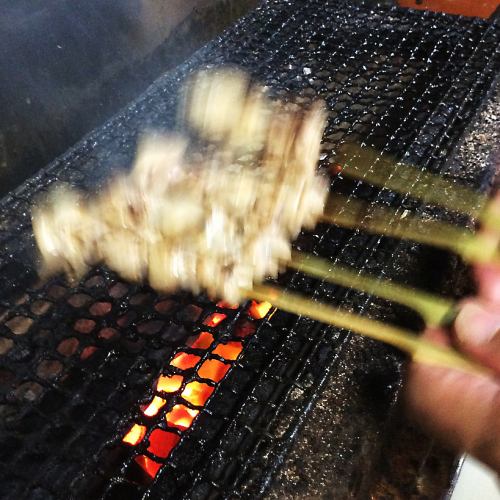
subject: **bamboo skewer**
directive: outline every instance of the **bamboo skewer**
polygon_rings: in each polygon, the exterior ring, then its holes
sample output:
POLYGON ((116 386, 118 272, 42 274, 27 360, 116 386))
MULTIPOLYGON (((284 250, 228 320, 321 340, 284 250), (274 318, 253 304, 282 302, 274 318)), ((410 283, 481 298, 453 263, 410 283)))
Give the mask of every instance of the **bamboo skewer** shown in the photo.
POLYGON ((321 220, 328 223, 349 228, 359 228, 371 233, 382 234, 392 237, 411 240, 416 242, 430 245, 451 251, 461 256, 465 261, 477 263, 494 262, 500 262, 500 256, 498 252, 498 243, 495 238, 489 235, 475 234, 466 229, 457 227, 445 222, 434 220, 425 220, 411 214, 394 221, 396 214, 394 209, 380 206, 373 206, 363 201, 335 194, 330 196, 329 201, 321 220), (337 211, 334 207, 343 207, 337 211))
POLYGON ((450 300, 428 293, 372 276, 358 272, 352 269, 323 260, 309 255, 293 252, 292 259, 288 264, 288 266, 312 276, 320 278, 332 283, 351 288, 355 288, 380 297, 406 306, 414 310, 421 315, 428 326, 442 326, 447 325, 455 318, 457 307, 454 301, 450 300))
POLYGON ((268 286, 258 285, 252 290, 243 290, 244 294, 249 298, 269 302, 278 308, 294 314, 307 316, 311 318, 391 345, 409 354, 413 360, 427 364, 455 369, 478 375, 490 375, 489 370, 451 348, 434 344, 409 331, 351 313, 345 310, 333 307, 304 298, 298 295, 268 286))
POLYGON ((410 165, 405 165, 401 169, 402 163, 388 155, 384 155, 372 148, 362 148, 354 144, 349 144, 342 147, 341 154, 347 156, 346 162, 341 172, 349 177, 365 181, 374 185, 386 188, 402 194, 408 194, 427 203, 440 206, 449 210, 465 214, 480 219, 483 224, 492 229, 500 230, 500 216, 494 202, 490 202, 487 196, 438 175, 422 171, 410 165))
POLYGON ((347 176, 357 179, 404 194, 409 193, 413 197, 428 203, 441 206, 453 211, 473 215, 485 205, 486 200, 485 196, 445 178, 431 173, 422 171, 410 165, 405 165, 401 162, 389 155, 381 153, 373 148, 361 147, 355 144, 347 144, 341 147, 341 154, 348 157, 341 173, 347 176), (407 191, 411 186, 411 192, 407 191))

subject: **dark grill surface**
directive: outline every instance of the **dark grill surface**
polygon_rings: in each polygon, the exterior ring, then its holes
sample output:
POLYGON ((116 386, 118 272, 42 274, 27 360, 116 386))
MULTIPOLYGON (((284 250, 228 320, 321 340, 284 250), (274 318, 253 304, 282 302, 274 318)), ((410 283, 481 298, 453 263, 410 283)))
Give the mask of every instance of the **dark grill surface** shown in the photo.
MULTIPOLYGON (((219 308, 205 298, 181 293, 172 297, 159 297, 150 288, 128 285, 105 269, 96 269, 74 289, 59 279, 37 286, 29 216, 30 204, 55 181, 65 181, 89 190, 99 185, 113 169, 130 165, 138 132, 148 128, 172 128, 178 89, 189 71, 208 64, 236 64, 244 67, 280 95, 299 94, 305 103, 320 95, 331 109, 322 158, 323 168, 335 164, 334 150, 346 140, 355 140, 439 173, 475 110, 487 94, 498 66, 499 30, 495 23, 433 14, 311 0, 307 1, 270 1, 201 51, 175 72, 162 77, 130 107, 1 202, 0 296, 0 491, 3 498, 121 498, 215 498, 218 494, 253 497, 263 493, 328 376, 343 377, 337 366, 351 335, 280 311, 264 320, 251 319, 246 308, 219 308), (196 409, 179 394, 194 380, 216 388, 188 430, 170 429, 169 440, 181 439, 167 459, 161 458, 161 450, 146 451, 155 431, 167 430, 165 416, 178 403, 196 409), (182 374, 182 388, 165 397, 166 403, 154 417, 145 417, 140 408, 153 400, 156 379, 161 374, 182 374), (203 380, 195 373, 209 356, 230 366, 227 375, 218 383, 203 380), (241 355, 234 362, 209 351, 230 341, 244 343, 241 355), (146 427, 146 436, 136 448, 120 442, 134 422, 146 427), (165 465, 152 481, 135 462, 137 454, 165 465), (179 351, 197 355, 195 368, 180 369, 168 364, 179 351), (199 332, 211 332, 215 342, 211 348, 188 347, 199 332)), ((297 247, 379 274, 453 294, 453 283, 446 282, 446 269, 453 261, 447 256, 418 246, 321 225, 314 233, 300 235, 297 247)), ((366 396, 373 399, 382 441, 400 381, 398 356, 391 349, 368 341, 358 342, 360 366, 370 366, 366 396)), ((414 328, 421 326, 412 314, 373 298, 289 273, 279 278, 284 286, 414 328)), ((339 449, 339 467, 344 469, 349 490, 358 494, 371 471, 359 465, 364 430, 353 425, 358 445, 339 449)), ((407 198, 337 177, 332 188, 403 209, 423 210, 407 198)), ((474 185, 480 189, 488 183, 492 172, 474 172, 474 185)), ((357 420, 338 407, 339 418, 357 420)))

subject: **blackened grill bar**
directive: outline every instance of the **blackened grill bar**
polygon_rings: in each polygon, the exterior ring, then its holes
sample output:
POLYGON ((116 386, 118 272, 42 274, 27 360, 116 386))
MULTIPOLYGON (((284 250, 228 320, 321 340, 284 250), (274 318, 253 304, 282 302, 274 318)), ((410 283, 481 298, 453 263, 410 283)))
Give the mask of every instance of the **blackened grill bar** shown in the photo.
MULTIPOLYGON (((263 320, 249 314, 250 303, 234 310, 182 292, 172 297, 159 297, 148 287, 130 286, 105 269, 95 269, 74 289, 59 279, 37 285, 29 216, 30 206, 55 180, 94 190, 116 166, 130 165, 138 133, 148 127, 172 128, 178 92, 188 73, 206 65, 237 64, 281 97, 298 93, 306 102, 317 96, 326 100, 330 114, 321 163, 324 169, 336 164, 336 149, 350 139, 434 172, 442 171, 463 131, 488 93, 499 65, 499 28, 496 20, 486 21, 388 8, 373 8, 347 2, 309 1, 268 1, 177 69, 161 78, 131 106, 1 201, 0 268, 2 283, 0 310, 0 495, 4 498, 180 498, 251 497, 263 495, 328 378, 345 376, 338 367, 353 339, 346 333, 278 310, 263 320), (190 425, 171 428, 168 415, 177 404, 197 413, 190 425), (189 382, 211 386, 214 390, 205 404, 193 404, 185 391, 189 382), (216 383, 198 374, 204 362, 216 360, 225 373, 216 383), (182 384, 172 392, 155 392, 158 377, 182 376, 182 384), (122 442, 134 424, 146 430, 137 445, 122 442), (223 357, 224 346, 240 343, 242 351, 233 361, 223 357), (155 444, 155 434, 176 441, 167 454, 155 444), (153 416, 143 414, 156 396, 166 401, 153 416), (210 347, 195 347, 200 335, 205 332, 214 338, 210 347), (191 368, 175 366, 184 352, 194 364, 191 368), (147 472, 146 459, 158 464, 147 472)), ((398 276, 413 284, 436 283, 444 276, 426 268, 424 248, 404 242, 320 224, 314 232, 300 235, 296 248, 384 276, 398 276)), ((361 294, 288 271, 278 282, 289 289, 416 329, 421 325, 409 312, 361 294)), ((385 415, 379 418, 382 429, 388 424, 399 385, 399 356, 389 348, 367 341, 357 344, 366 363, 375 363, 384 379, 373 395, 385 415)), ((406 197, 336 176, 332 180, 332 190, 418 212, 425 209, 406 197)), ((339 467, 345 468, 345 481, 362 491, 373 471, 357 466, 356 451, 348 446, 354 436, 363 442, 363 428, 346 428, 345 447, 339 455, 339 467)), ((375 463, 379 446, 388 437, 381 431, 369 452, 375 463)), ((486 168, 478 177, 485 185, 494 173, 486 168)), ((453 282, 440 291, 453 294, 453 282)), ((339 407, 339 418, 351 418, 339 407)))

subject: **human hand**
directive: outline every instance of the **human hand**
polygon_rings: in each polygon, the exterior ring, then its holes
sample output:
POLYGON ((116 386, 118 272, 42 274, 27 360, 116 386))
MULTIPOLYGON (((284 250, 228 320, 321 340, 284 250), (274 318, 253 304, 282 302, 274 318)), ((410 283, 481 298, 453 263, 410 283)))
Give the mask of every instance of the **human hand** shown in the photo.
POLYGON ((452 329, 427 329, 424 335, 428 339, 441 344, 453 344, 460 350, 492 370, 491 377, 475 375, 455 370, 414 362, 410 364, 405 395, 407 405, 413 415, 422 426, 439 439, 458 451, 466 451, 500 473, 500 266, 488 265, 481 265, 475 267, 475 273, 478 283, 478 295, 463 302, 452 329))

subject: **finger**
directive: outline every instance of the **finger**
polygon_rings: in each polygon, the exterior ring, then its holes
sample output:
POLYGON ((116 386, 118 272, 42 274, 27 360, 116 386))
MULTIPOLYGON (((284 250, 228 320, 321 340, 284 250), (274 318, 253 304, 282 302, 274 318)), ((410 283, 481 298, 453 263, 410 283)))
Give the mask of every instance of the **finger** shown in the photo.
POLYGON ((433 327, 428 327, 422 335, 425 339, 437 344, 444 346, 448 346, 451 345, 451 341, 450 337, 444 329, 433 327))
POLYGON ((496 371, 500 374, 500 307, 496 307, 479 299, 469 299, 464 302, 460 311, 455 321, 454 330, 458 344, 462 350, 468 353, 485 365, 496 371))
POLYGON ((449 369, 412 362, 409 368, 405 394, 406 403, 417 422, 443 442, 458 451, 467 451, 486 463, 497 471, 500 471, 500 405, 500 387, 495 380, 484 377, 472 375, 449 369))
POLYGON ((489 302, 500 306, 500 266, 496 264, 480 264, 475 266, 474 267, 474 272, 478 287, 479 295, 489 302))

